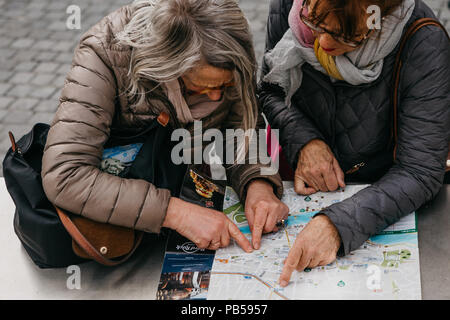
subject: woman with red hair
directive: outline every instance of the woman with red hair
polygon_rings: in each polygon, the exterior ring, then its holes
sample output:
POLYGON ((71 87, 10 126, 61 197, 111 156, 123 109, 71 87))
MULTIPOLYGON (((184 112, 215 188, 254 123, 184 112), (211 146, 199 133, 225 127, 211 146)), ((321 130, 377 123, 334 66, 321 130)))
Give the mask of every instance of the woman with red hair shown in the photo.
POLYGON ((403 63, 398 90, 397 128, 392 128, 393 111, 391 98, 395 59, 403 34, 417 20, 423 18, 436 18, 431 9, 420 0, 272 0, 269 14, 262 80, 259 87, 259 100, 271 127, 280 130, 280 141, 284 155, 295 173, 295 191, 306 196, 319 191, 334 191, 345 186, 346 182, 369 182, 373 184, 344 201, 334 204, 318 213, 298 236, 290 252, 280 279, 281 285, 286 285, 293 271, 327 264, 361 246, 365 240, 417 209, 436 196, 443 183, 450 138, 450 47, 446 32, 435 26, 428 26, 417 31, 404 47, 401 58, 403 63), (393 131, 398 137, 395 149, 391 139, 393 131))

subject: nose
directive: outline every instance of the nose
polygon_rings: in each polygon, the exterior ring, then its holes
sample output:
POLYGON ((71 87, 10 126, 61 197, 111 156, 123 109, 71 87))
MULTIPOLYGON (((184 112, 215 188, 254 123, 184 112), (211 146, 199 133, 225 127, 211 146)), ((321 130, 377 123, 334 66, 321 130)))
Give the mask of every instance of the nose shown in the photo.
POLYGON ((331 35, 327 33, 324 33, 319 35, 319 43, 322 48, 332 49, 336 49, 340 47, 340 43, 335 40, 331 35))
POLYGON ((215 101, 219 101, 221 99, 222 95, 222 91, 220 90, 214 90, 207 93, 207 94, 210 100, 215 101))

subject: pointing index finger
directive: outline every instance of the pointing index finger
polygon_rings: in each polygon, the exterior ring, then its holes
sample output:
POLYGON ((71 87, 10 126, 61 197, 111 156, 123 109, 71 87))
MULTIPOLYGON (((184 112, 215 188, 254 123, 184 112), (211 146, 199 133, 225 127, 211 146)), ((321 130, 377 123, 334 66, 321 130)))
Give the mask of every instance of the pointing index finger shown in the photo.
POLYGON ((296 268, 301 258, 302 254, 302 250, 301 246, 297 245, 294 245, 294 246, 290 251, 287 258, 286 258, 284 266, 281 274, 279 280, 280 285, 283 287, 287 286, 293 272, 296 268))
POLYGON ((242 249, 248 253, 251 253, 253 250, 251 245, 250 242, 239 229, 236 225, 229 221, 228 226, 228 231, 230 235, 237 243, 242 249))
POLYGON ((268 208, 264 206, 258 206, 255 210, 255 216, 253 225, 252 236, 253 247, 256 249, 259 249, 262 235, 264 227, 265 226, 268 212, 268 208))

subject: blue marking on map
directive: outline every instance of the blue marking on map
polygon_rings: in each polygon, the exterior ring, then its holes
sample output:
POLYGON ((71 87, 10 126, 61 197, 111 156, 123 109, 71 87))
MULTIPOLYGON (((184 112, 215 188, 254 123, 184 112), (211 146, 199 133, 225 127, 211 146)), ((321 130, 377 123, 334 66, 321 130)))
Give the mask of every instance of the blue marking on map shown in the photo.
POLYGON ((403 233, 391 234, 377 235, 370 238, 369 240, 373 242, 378 244, 387 245, 403 243, 409 243, 415 245, 419 244, 418 243, 417 231, 413 233, 403 233))
POLYGON ((288 223, 288 225, 292 225, 307 224, 312 218, 312 217, 318 213, 320 212, 318 211, 314 211, 310 212, 302 212, 301 214, 293 215, 289 216, 288 223))
POLYGON ((251 233, 250 229, 248 225, 244 225, 246 226, 239 227, 239 230, 244 234, 251 234, 251 233))
MULTIPOLYGON (((286 226, 293 225, 297 225, 306 224, 311 220, 313 216, 320 212, 318 211, 313 211, 311 212, 302 212, 301 214, 293 215, 289 216, 286 226)), ((246 225, 244 226, 239 227, 240 231, 244 234, 252 234, 248 225, 246 225)))
MULTIPOLYGON (((389 245, 401 243, 409 243, 414 245, 418 245, 418 241, 417 232, 411 233, 403 233, 385 234, 375 235, 368 240, 381 245, 389 245)), ((302 212, 299 214, 289 216, 287 226, 302 225, 306 225, 319 211, 314 211, 310 212, 302 212)), ((239 227, 240 231, 244 234, 252 234, 249 227, 247 224, 239 227)))

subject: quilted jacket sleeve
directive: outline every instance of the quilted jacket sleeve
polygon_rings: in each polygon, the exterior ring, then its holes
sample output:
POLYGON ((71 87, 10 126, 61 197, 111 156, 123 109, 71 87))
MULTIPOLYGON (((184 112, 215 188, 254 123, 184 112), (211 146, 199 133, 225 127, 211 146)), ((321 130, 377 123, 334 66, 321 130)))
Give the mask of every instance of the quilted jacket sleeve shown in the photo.
MULTIPOLYGON (((317 139, 325 140, 319 129, 315 125, 301 110, 298 105, 302 101, 295 101, 296 107, 288 108, 285 103, 285 95, 281 87, 261 81, 258 87, 258 95, 262 110, 272 128, 280 130, 279 135, 280 143, 283 147, 283 152, 292 168, 296 169, 298 158, 298 154, 302 147, 312 140, 317 139)), ((270 4, 270 9, 267 24, 266 47, 266 52, 272 50, 281 39, 289 27, 288 20, 289 11, 292 5, 292 0, 272 0, 270 4)), ((267 74, 268 68, 263 60, 262 69, 262 75, 267 74)))
POLYGON ((71 70, 68 75, 61 95, 59 108, 51 125, 43 158, 42 176, 44 189, 49 200, 56 205, 75 214, 81 215, 96 221, 128 227, 150 232, 158 233, 163 222, 170 197, 170 190, 159 189, 143 180, 124 179, 99 171, 104 143, 108 140, 111 126, 115 111, 116 81, 101 40, 94 35, 86 35, 81 41, 75 52, 71 70))
POLYGON ((418 32, 406 47, 405 61, 401 76, 401 97, 398 114, 398 144, 395 164, 379 181, 343 202, 330 206, 322 212, 330 218, 339 230, 342 240, 340 255, 347 254, 361 245, 367 239, 434 198, 442 186, 448 147, 450 129, 450 49, 449 42, 443 32, 435 27, 426 27, 418 32))

